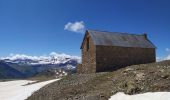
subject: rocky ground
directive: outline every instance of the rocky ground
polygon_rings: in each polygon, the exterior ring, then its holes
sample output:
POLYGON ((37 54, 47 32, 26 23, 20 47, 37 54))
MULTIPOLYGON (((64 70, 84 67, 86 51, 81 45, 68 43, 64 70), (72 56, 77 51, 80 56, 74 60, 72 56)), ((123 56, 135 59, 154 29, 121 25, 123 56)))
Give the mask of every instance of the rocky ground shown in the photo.
POLYGON ((118 92, 124 92, 127 94, 133 94, 149 92, 166 91, 170 91, 170 61, 162 61, 162 62, 147 64, 136 65, 128 66, 124 68, 111 72, 105 72, 93 74, 88 74, 78 75, 76 74, 68 76, 59 81, 53 83, 46 86, 42 88, 38 91, 34 93, 31 97, 28 98, 28 100, 108 100, 108 98, 118 92))

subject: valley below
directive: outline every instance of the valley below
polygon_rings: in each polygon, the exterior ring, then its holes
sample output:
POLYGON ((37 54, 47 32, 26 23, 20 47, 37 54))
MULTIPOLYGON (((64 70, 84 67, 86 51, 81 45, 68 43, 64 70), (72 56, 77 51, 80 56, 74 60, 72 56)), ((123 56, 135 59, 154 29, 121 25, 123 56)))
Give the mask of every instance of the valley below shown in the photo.
POLYGON ((65 54, 60 54, 52 53, 47 56, 38 56, 40 57, 35 56, 17 55, 6 57, 2 58, 1 56, 0 61, 0 80, 9 79, 22 79, 40 76, 43 76, 41 75, 52 77, 50 76, 59 77, 64 75, 62 74, 73 73, 74 73, 76 69, 76 65, 80 62, 80 57, 67 55, 65 54))

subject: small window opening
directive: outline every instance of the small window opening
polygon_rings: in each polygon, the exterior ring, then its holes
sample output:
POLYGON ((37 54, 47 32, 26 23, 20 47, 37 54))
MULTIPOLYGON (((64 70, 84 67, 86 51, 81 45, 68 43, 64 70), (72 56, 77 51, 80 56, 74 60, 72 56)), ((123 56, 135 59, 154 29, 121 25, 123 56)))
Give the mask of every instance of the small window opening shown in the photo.
POLYGON ((87 38, 87 52, 89 49, 89 38, 87 38))

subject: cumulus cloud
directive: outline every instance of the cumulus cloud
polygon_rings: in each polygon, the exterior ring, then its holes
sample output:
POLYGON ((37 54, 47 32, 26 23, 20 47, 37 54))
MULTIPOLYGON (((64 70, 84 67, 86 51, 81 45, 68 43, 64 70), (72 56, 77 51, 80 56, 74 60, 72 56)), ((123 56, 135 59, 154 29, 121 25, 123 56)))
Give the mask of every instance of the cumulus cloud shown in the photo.
POLYGON ((83 33, 85 30, 85 26, 83 21, 78 21, 80 22, 76 21, 76 22, 71 23, 73 22, 69 22, 65 25, 64 30, 66 30, 78 33, 83 33))
POLYGON ((169 51, 170 53, 170 48, 166 48, 165 51, 169 54, 163 57, 156 57, 156 60, 157 62, 165 60, 170 60, 170 55, 169 51))
POLYGON ((156 60, 157 62, 162 61, 162 58, 158 57, 156 57, 156 60))
POLYGON ((23 54, 15 54, 11 53, 9 56, 5 57, 1 57, 0 59, 7 59, 14 60, 19 59, 23 60, 28 59, 37 60, 39 58, 36 56, 30 56, 23 54))
POLYGON ((156 60, 157 62, 165 60, 170 60, 170 54, 164 57, 156 57, 156 60))
POLYGON ((77 59, 81 59, 81 57, 69 55, 62 53, 50 52, 52 53, 50 53, 47 55, 37 56, 33 56, 22 54, 15 54, 11 53, 9 56, 5 57, 0 57, 0 60, 6 59, 15 60, 19 59, 23 60, 27 59, 36 60, 41 60, 48 59, 49 60, 53 58, 68 58, 77 59))
POLYGON ((165 56, 165 60, 170 60, 170 53, 166 58, 165 56))
POLYGON ((168 48, 164 49, 168 52, 170 51, 170 49, 168 48))

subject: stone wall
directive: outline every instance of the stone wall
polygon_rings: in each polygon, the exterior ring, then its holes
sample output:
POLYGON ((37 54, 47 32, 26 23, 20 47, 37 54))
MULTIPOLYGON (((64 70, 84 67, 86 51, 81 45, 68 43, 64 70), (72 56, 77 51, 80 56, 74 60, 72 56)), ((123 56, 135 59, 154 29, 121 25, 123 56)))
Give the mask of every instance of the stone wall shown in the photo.
POLYGON ((96 46, 96 64, 97 68, 96 71, 99 72, 104 71, 115 70, 122 67, 129 66, 127 65, 141 64, 155 62, 155 49, 147 48, 134 48, 122 47, 106 46, 96 46))
POLYGON ((81 51, 82 49, 81 53, 82 51, 82 65, 78 65, 77 68, 77 73, 81 74, 86 73, 86 74, 89 73, 95 73, 96 71, 96 57, 95 59, 96 55, 96 54, 95 50, 96 52, 95 48, 96 49, 91 38, 87 32, 83 43, 82 47, 81 51), (89 48, 87 51, 87 38, 89 38, 89 48))
POLYGON ((138 64, 151 63, 156 61, 155 53, 155 49, 153 48, 139 48, 125 47, 107 46, 95 46, 89 34, 90 33, 86 33, 83 42, 81 51, 82 53, 82 64, 77 65, 77 73, 81 74, 85 74, 98 72, 109 71, 115 70, 126 66, 138 64), (87 44, 88 38, 89 40, 89 47, 87 44), (88 46, 89 48, 89 49, 87 48, 88 46))
POLYGON ((76 69, 77 73, 80 73, 78 74, 82 73, 82 64, 77 64, 76 69))

